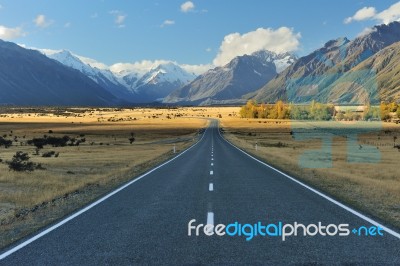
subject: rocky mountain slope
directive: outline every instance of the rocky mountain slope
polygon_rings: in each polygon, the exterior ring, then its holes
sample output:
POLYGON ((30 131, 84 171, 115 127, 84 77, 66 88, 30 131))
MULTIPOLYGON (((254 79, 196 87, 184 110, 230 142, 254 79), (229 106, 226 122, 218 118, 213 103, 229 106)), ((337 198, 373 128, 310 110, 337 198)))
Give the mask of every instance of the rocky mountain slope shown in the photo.
POLYGON ((356 73, 357 67, 360 63, 369 58, 381 50, 396 42, 400 41, 400 22, 393 22, 388 25, 383 25, 375 26, 372 31, 351 41, 346 38, 341 38, 327 42, 323 47, 306 56, 302 57, 295 63, 288 67, 256 92, 246 95, 245 98, 254 98, 258 101, 267 102, 274 102, 279 99, 291 102, 303 103, 313 100, 324 102, 354 103, 365 102, 376 102, 382 100, 373 93, 374 87, 365 88, 369 97, 358 95, 351 96, 351 91, 347 92, 345 88, 357 86, 361 77, 370 79, 375 74, 365 71, 356 73), (346 83, 355 83, 352 85, 344 85, 339 82, 346 83), (348 72, 353 74, 344 75, 348 72))
POLYGON ((244 101, 240 98, 244 95, 255 90, 273 78, 277 73, 277 68, 281 70, 294 62, 296 58, 287 54, 279 55, 266 51, 261 51, 249 55, 245 55, 236 57, 226 65, 222 67, 217 67, 199 76, 193 81, 185 86, 174 91, 164 99, 164 103, 172 104, 187 104, 202 105, 217 104, 240 103, 244 101))
POLYGON ((121 103, 116 97, 82 73, 48 58, 37 51, 25 49, 11 42, 0 41, 0 105, 51 105, 96 106, 117 105, 121 103))

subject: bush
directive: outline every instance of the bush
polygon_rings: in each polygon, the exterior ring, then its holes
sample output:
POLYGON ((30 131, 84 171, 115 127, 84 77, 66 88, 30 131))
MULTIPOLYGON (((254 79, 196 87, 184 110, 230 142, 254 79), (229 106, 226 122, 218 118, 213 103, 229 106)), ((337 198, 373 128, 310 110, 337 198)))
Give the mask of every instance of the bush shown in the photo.
POLYGON ((0 147, 3 146, 6 148, 8 148, 12 145, 12 141, 11 140, 7 140, 2 137, 0 137, 0 147))
POLYGON ((47 158, 51 157, 56 154, 55 151, 48 151, 50 152, 46 152, 42 154, 42 157, 46 157, 47 158))
POLYGON ((21 152, 23 151, 18 151, 13 157, 11 161, 12 162, 8 162, 9 168, 11 170, 20 172, 25 171, 34 171, 34 170, 36 167, 36 165, 32 162, 29 161, 30 158, 27 153, 21 152))
POLYGON ((28 140, 27 143, 27 144, 36 146, 38 149, 42 149, 45 145, 50 145, 54 147, 63 147, 67 146, 67 144, 70 140, 71 142, 72 146, 75 141, 75 139, 71 139, 69 136, 59 137, 47 136, 43 138, 33 138, 32 140, 28 140))

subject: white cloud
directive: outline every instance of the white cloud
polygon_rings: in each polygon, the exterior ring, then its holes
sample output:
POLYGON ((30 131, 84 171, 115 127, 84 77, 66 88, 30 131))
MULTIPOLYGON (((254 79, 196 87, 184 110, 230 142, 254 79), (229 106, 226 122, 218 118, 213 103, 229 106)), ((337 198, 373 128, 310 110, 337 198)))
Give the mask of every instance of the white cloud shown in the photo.
POLYGON ((45 28, 51 25, 54 22, 51 20, 47 20, 47 19, 44 14, 39 14, 33 21, 37 27, 44 28, 45 28))
POLYGON ((71 22, 68 22, 64 24, 64 28, 69 28, 71 26, 71 22))
POLYGON ((179 66, 183 68, 183 69, 190 73, 195 73, 193 74, 198 75, 202 74, 208 70, 209 70, 215 67, 214 65, 210 64, 191 65, 187 64, 184 64, 179 66))
POLYGON ((384 10, 376 15, 375 18, 385 24, 387 24, 393 21, 398 21, 400 18, 400 2, 398 2, 387 8, 389 9, 384 10))
POLYGON ((180 6, 180 10, 185 13, 186 13, 193 10, 195 7, 194 3, 190 1, 188 1, 184 3, 180 6))
POLYGON ((206 47, 206 52, 211 52, 212 50, 212 49, 208 47, 207 49, 206 47))
POLYGON ((115 21, 116 24, 122 24, 125 20, 126 19, 126 15, 117 15, 115 21))
POLYGON ((360 37, 368 34, 377 30, 376 29, 375 27, 370 28, 372 27, 367 27, 363 29, 363 31, 358 34, 357 37, 360 37))
POLYGON ((377 12, 375 8, 376 7, 364 7, 356 12, 352 17, 349 17, 344 20, 344 23, 347 24, 355 21, 372 20, 376 20, 380 23, 388 24, 391 22, 396 21, 400 21, 400 2, 397 2, 386 9, 378 13, 377 12))
POLYGON ((63 50, 48 49, 44 48, 46 49, 41 49, 34 47, 28 47, 25 45, 18 44, 21 46, 25 48, 30 49, 37 50, 46 55, 53 55, 53 54, 61 52, 63 50))
POLYGON ((149 71, 151 69, 159 65, 160 64, 164 64, 172 61, 164 60, 153 60, 155 61, 149 60, 143 60, 138 62, 130 63, 117 63, 110 66, 110 70, 115 73, 126 72, 136 72, 142 75, 149 71))
POLYGON ((0 39, 9 40, 14 39, 25 36, 26 35, 23 31, 21 27, 9 28, 2 25, 0 25, 0 39))
POLYGON ((175 21, 173 20, 166 20, 159 26, 162 27, 173 25, 175 24, 175 21))
POLYGON ((299 40, 301 37, 301 33, 295 33, 292 28, 281 27, 275 30, 270 28, 258 28, 257 30, 246 33, 242 35, 238 33, 233 33, 225 36, 220 46, 218 54, 212 63, 217 66, 225 65, 235 57, 261 50, 267 50, 278 53, 288 52, 297 50, 299 46, 299 40))
POLYGON ((346 18, 344 21, 345 24, 348 24, 354 21, 360 21, 369 19, 373 18, 376 14, 376 9, 373 7, 364 7, 359 10, 351 17, 346 18))
POLYGON ((143 75, 150 70, 155 67, 161 64, 172 63, 170 62, 177 64, 185 70, 189 72, 194 74, 199 75, 210 69, 214 67, 213 65, 209 64, 192 65, 186 64, 180 64, 174 61, 168 60, 144 60, 131 63, 118 63, 111 65, 109 69, 113 72, 118 74, 119 73, 126 74, 130 72, 134 72, 140 74, 138 75, 143 75))
MULTIPOLYGON (((138 73, 140 76, 143 75, 153 68, 161 64, 173 63, 178 65, 182 68, 190 73, 195 73, 193 74, 199 75, 210 69, 215 67, 214 65, 208 64, 193 65, 185 64, 180 64, 175 61, 167 60, 145 60, 139 61, 132 63, 116 63, 110 66, 91 58, 81 56, 71 52, 74 56, 78 57, 81 61, 93 67, 100 69, 107 69, 111 71, 116 74, 125 75, 132 72, 138 73)), ((17 44, 20 46, 29 49, 37 50, 46 55, 52 55, 60 52, 63 50, 49 49, 41 49, 33 47, 28 47, 23 44, 17 44)))
POLYGON ((93 19, 98 18, 99 14, 98 16, 98 13, 92 13, 94 14, 90 15, 91 16, 89 17, 93 19))
POLYGON ((114 22, 119 28, 122 28, 126 26, 122 23, 124 23, 127 17, 124 13, 118 10, 113 10, 109 12, 109 13, 115 17, 114 22))

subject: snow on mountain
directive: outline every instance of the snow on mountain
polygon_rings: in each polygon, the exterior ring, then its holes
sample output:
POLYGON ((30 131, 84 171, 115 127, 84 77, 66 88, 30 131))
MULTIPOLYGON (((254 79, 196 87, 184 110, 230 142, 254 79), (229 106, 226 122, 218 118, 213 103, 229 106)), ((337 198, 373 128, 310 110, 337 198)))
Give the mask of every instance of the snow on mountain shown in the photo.
POLYGON ((98 83, 98 79, 105 81, 104 78, 108 79, 112 83, 117 85, 119 83, 117 79, 112 72, 107 69, 100 69, 93 67, 88 64, 83 62, 79 57, 66 50, 61 50, 61 51, 49 54, 49 53, 45 54, 50 58, 56 60, 64 65, 68 66, 77 70, 78 70, 93 80, 98 83), (105 77, 99 77, 99 73, 100 74, 105 77))
POLYGON ((101 67, 105 65, 91 59, 76 55, 66 50, 61 50, 57 51, 44 49, 40 51, 48 57, 57 61, 69 67, 76 69, 118 97, 134 102, 152 102, 163 98, 173 90, 185 85, 194 79, 196 75, 189 73, 183 69, 177 64, 173 62, 164 62, 151 68, 150 70, 143 74, 131 69, 121 69, 116 73, 107 68, 101 67), (99 65, 102 69, 93 66, 90 64, 99 65))
POLYGON ((121 73, 121 72, 117 74, 120 78, 125 87, 132 92, 134 92, 137 86, 137 84, 141 76, 139 73, 133 72, 127 72, 121 73))
POLYGON ((173 62, 168 62, 170 63, 161 64, 156 67, 152 69, 141 78, 139 82, 139 87, 143 84, 155 84, 168 82, 169 83, 179 83, 183 85, 190 82, 195 79, 195 75, 189 73, 173 62))
MULTIPOLYGON (((139 94, 144 101, 160 101, 174 90, 179 88, 187 84, 196 78, 195 74, 190 74, 175 63, 171 62, 167 62, 159 65, 151 69, 138 80, 135 81, 136 86, 134 90, 138 96, 139 94)), ((126 77, 123 78, 126 80, 126 77)))
POLYGON ((277 53, 265 50, 261 50, 261 51, 254 52, 252 55, 257 57, 267 63, 267 62, 271 62, 275 65, 277 73, 279 73, 295 62, 296 62, 298 58, 294 55, 290 53, 286 52, 286 53, 277 54, 277 53))
POLYGON ((57 106, 111 106, 126 103, 118 99, 114 95, 82 73, 64 65, 32 49, 27 49, 11 42, 5 42, 0 40, 0 104, 5 105, 12 105, 27 106, 38 105, 42 106, 46 105, 57 106))
POLYGON ((88 77, 111 93, 119 98, 130 101, 134 101, 135 95, 129 91, 125 84, 120 78, 116 76, 108 69, 100 69, 96 67, 93 67, 87 63, 85 63, 77 56, 66 50, 56 51, 43 50, 41 51, 50 58, 55 60, 66 66, 70 67, 79 71, 88 77))

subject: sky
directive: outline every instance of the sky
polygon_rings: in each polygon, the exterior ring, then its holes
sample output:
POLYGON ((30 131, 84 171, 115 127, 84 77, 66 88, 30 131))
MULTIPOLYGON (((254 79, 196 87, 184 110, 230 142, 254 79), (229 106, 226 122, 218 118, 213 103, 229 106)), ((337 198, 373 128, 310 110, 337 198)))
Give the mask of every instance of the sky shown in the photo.
POLYGON ((57 50, 65 49, 102 63, 98 67, 110 67, 116 71, 131 67, 143 68, 168 60, 178 63, 193 72, 199 73, 213 66, 223 65, 236 56, 262 49, 278 52, 292 52, 301 57, 322 46, 327 40, 345 37, 352 39, 367 31, 374 25, 391 22, 400 18, 400 2, 385 0, 376 1, 334 0, 281 0, 277 1, 259 0, 194 0, 190 1, 178 0, 57 0, 38 0, 34 1, 10 0, 0 0, 0 39, 14 42, 26 47, 57 50))

